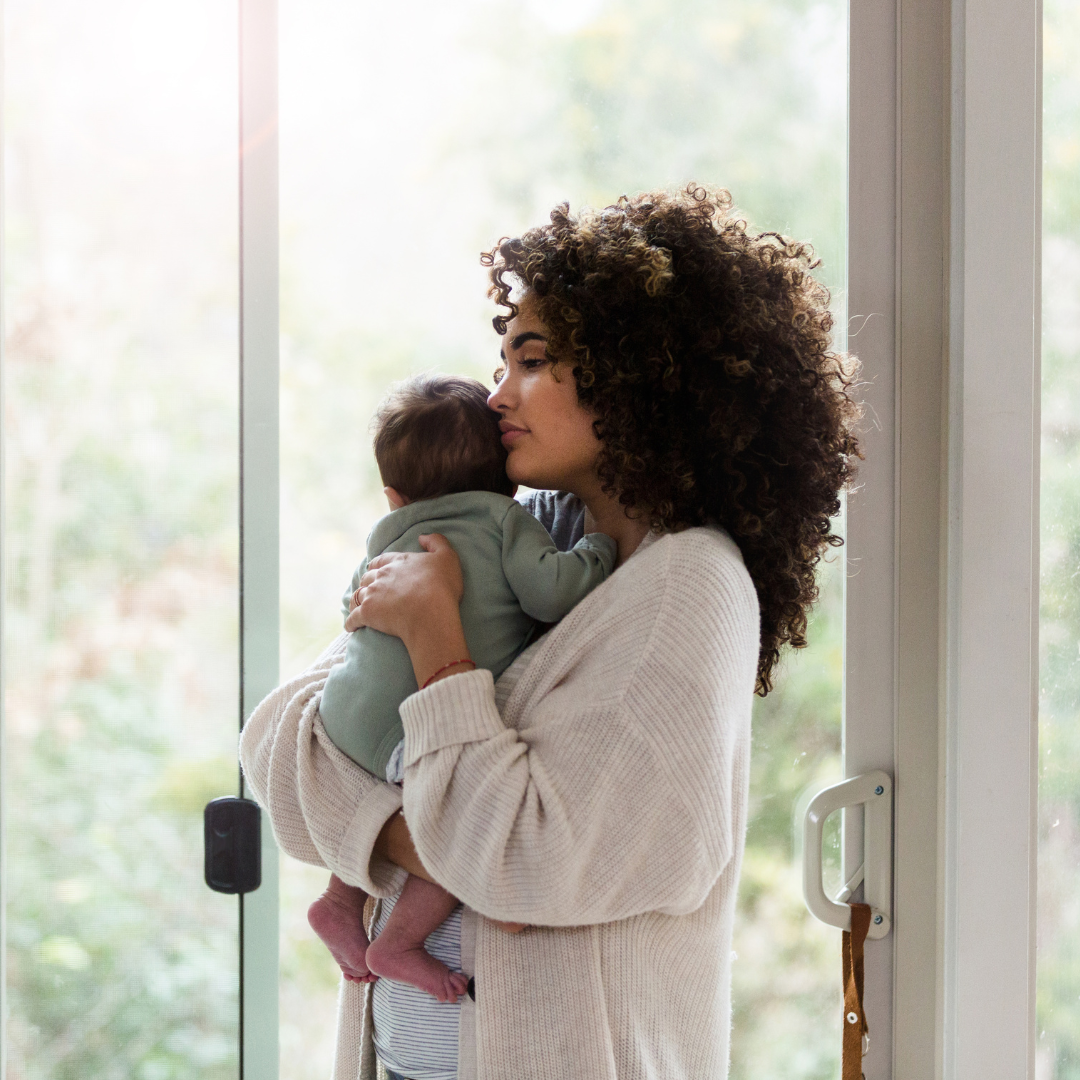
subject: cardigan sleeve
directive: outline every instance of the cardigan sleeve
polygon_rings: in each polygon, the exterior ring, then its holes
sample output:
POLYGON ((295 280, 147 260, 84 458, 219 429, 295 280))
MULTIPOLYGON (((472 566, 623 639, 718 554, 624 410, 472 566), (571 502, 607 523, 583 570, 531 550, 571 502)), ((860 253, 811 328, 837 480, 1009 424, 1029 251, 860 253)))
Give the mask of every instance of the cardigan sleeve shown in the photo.
POLYGON ((263 810, 268 813, 279 847, 295 859, 329 868, 343 880, 379 897, 396 894, 404 884, 407 872, 373 855, 373 846, 385 822, 401 807, 400 789, 368 774, 335 747, 324 731, 318 708, 320 693, 331 667, 343 659, 347 635, 342 634, 307 670, 270 693, 252 712, 240 737, 240 758, 247 784, 263 810))
POLYGON ((487 917, 551 926, 608 922, 654 910, 680 916, 700 907, 735 851, 734 808, 746 795, 745 762, 757 651, 757 601, 744 568, 694 566, 672 567, 670 558, 621 570, 624 602, 612 605, 590 626, 588 601, 554 632, 551 645, 532 662, 551 669, 534 675, 535 690, 516 729, 505 726, 495 705, 492 675, 484 670, 452 676, 408 698, 401 707, 406 737, 405 813, 421 858, 438 882, 487 917))

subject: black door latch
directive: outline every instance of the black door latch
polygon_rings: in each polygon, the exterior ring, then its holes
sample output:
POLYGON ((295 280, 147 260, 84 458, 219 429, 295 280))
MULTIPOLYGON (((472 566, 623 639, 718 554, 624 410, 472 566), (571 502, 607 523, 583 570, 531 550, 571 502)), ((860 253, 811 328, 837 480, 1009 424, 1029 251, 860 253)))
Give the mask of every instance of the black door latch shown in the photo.
POLYGON ((212 890, 229 894, 244 894, 258 889, 261 883, 261 847, 260 808, 252 800, 230 797, 221 797, 213 800, 206 805, 204 812, 204 875, 206 883, 212 890))

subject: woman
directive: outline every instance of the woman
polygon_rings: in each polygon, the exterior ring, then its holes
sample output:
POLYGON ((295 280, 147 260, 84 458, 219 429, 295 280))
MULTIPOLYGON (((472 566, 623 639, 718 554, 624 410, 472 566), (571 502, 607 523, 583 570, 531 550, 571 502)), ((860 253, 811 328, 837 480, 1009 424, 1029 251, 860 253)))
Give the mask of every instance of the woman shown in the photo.
MULTIPOLYGON (((363 774, 331 747, 318 720, 318 690, 341 645, 258 707, 244 732, 244 768, 285 849, 383 897, 399 888, 406 869, 432 877, 463 900, 460 961, 475 981, 475 1000, 461 1003, 458 1080, 518 1078, 715 1078, 727 1075, 731 936, 746 817, 752 695, 767 693, 782 646, 801 646, 823 549, 855 456, 851 367, 829 349, 828 293, 809 278, 811 251, 772 234, 753 236, 731 215, 728 195, 691 187, 681 194, 650 193, 574 217, 560 206, 548 225, 503 243, 488 256, 504 357, 490 405, 502 416, 508 475, 519 484, 571 493, 618 546, 620 568, 493 684, 489 672, 473 670, 457 611, 462 584, 455 554, 440 536, 422 554, 386 556, 371 563, 347 628, 366 625, 403 638, 422 689, 400 707, 407 738, 403 820, 398 791, 363 774), (505 933, 494 920, 528 925, 520 934, 505 933)), ((340 1012, 338 1077, 374 1076, 369 1020, 354 986, 345 987, 340 1012)), ((567 500, 542 504, 566 514, 567 500)))

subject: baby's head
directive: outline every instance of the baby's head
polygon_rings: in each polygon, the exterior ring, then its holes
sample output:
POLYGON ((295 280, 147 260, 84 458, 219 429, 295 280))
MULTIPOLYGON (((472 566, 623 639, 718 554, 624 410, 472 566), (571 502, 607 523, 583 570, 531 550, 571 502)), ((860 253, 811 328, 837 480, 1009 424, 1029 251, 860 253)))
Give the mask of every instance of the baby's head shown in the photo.
POLYGON ((512 496, 515 488, 505 473, 507 453, 502 444, 498 415, 487 407, 488 390, 476 380, 455 376, 428 374, 414 377, 396 386, 382 402, 373 421, 375 457, 392 506, 475 489, 512 496))

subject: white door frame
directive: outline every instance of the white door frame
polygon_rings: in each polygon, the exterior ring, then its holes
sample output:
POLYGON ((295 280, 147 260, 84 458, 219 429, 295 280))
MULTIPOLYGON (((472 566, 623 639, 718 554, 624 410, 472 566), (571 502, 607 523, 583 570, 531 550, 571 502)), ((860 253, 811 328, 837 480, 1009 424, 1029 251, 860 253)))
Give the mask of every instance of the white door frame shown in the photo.
MULTIPOLYGON (((849 9, 848 176, 848 348, 862 359, 866 416, 861 437, 864 456, 855 489, 847 500, 843 756, 845 776, 856 776, 879 768, 895 776, 895 810, 898 817, 906 791, 896 766, 894 740, 897 706, 897 503, 896 225, 896 0, 851 0, 849 9)), ((868 1080, 883 1080, 891 1076, 894 947, 909 923, 904 910, 895 908, 902 895, 902 881, 895 866, 893 932, 878 941, 866 941, 865 1009, 870 1036, 863 1069, 868 1080)), ((862 833, 858 814, 845 813, 844 880, 861 861, 862 833)))
POLYGON ((943 812, 943 1076, 1014 1079, 1034 1075, 1039 538, 1042 12, 1040 0, 954 0, 951 25, 949 408, 944 807, 943 812))
MULTIPOLYGON (((1034 1076, 1037 728, 1041 4, 1013 0, 851 0, 848 271, 851 349, 863 359, 868 409, 860 487, 849 499, 844 759, 846 776, 884 767, 896 777, 893 935, 867 945, 868 1080, 992 1080, 1034 1076)), ((845 850, 860 842, 852 821, 845 850)))

